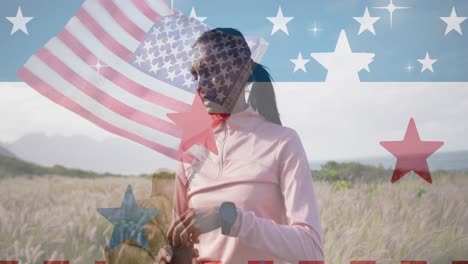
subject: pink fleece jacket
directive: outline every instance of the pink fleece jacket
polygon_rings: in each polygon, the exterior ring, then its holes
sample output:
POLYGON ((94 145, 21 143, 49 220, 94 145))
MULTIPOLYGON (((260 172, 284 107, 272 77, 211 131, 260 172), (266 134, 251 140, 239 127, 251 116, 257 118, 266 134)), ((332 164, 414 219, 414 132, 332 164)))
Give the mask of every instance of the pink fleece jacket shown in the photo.
POLYGON ((199 261, 218 260, 225 264, 246 264, 250 261, 272 260, 275 264, 296 263, 301 260, 323 260, 324 256, 320 216, 307 157, 299 137, 296 131, 267 121, 250 106, 244 110, 234 114, 221 125, 214 130, 219 156, 211 153, 189 182, 180 162, 176 172, 173 219, 189 208, 205 208, 219 205, 224 201, 233 201, 238 209, 238 216, 232 228, 229 236, 222 235, 219 228, 200 236, 200 243, 195 245, 200 254, 199 261))

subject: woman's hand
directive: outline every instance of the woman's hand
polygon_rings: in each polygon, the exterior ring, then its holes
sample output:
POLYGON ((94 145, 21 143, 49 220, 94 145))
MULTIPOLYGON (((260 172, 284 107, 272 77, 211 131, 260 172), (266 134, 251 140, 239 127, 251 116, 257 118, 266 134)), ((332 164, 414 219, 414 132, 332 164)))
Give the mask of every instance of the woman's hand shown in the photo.
POLYGON ((172 252, 169 252, 168 248, 162 246, 158 252, 157 257, 156 255, 154 264, 163 264, 170 263, 172 256, 172 252))
POLYGON ((198 238, 200 234, 206 233, 220 227, 218 220, 218 206, 210 208, 196 209, 190 208, 179 217, 179 219, 175 219, 171 224, 167 233, 167 238, 172 241, 174 247, 183 245, 188 246, 191 244, 199 242, 198 238))

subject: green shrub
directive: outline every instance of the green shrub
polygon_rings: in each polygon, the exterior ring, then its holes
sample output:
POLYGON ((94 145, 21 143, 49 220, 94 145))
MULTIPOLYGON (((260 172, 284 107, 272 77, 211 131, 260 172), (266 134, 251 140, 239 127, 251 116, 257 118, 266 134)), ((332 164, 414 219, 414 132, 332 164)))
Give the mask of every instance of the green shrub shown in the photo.
POLYGON ((427 192, 424 188, 418 186, 417 189, 416 197, 417 196, 419 198, 421 198, 423 194, 427 192))
POLYGON ((384 180, 388 179, 389 175, 391 178, 391 170, 385 169, 382 165, 376 166, 366 165, 356 162, 352 162, 338 163, 335 161, 329 161, 322 165, 320 170, 312 171, 312 174, 315 179, 322 181, 332 182, 339 181, 346 181, 354 183, 357 182, 380 182, 384 180))
POLYGON ((353 187, 353 183, 350 181, 343 180, 340 180, 332 182, 331 186, 333 191, 339 191, 344 189, 348 189, 353 187))

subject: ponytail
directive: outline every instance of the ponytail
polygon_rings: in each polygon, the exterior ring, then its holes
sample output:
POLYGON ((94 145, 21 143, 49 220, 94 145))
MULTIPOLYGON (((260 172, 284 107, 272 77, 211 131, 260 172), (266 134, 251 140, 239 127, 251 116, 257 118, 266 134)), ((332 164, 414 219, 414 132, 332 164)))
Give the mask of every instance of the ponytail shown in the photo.
POLYGON ((278 125, 282 125, 276 103, 276 99, 271 76, 264 66, 261 64, 253 62, 253 70, 251 75, 249 81, 253 82, 251 90, 249 95, 248 102, 252 107, 255 110, 267 120, 278 125))

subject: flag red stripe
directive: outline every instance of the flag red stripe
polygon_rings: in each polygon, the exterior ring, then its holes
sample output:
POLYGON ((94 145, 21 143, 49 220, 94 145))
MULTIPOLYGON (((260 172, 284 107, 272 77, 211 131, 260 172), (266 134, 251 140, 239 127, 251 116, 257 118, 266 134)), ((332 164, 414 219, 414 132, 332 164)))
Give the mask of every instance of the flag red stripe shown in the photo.
MULTIPOLYGON (((167 147, 134 134, 119 128, 96 116, 72 100, 60 93, 36 76, 23 66, 17 73, 17 74, 24 82, 44 96, 58 104, 72 111, 102 128, 110 132, 129 139, 161 153, 173 159, 178 159, 178 151, 172 148, 167 147)), ((188 155, 187 155, 183 158, 189 162, 194 158, 188 155)))
POLYGON ((160 14, 154 11, 145 1, 146 0, 132 0, 132 1, 137 8, 149 19, 155 23, 161 18, 160 14))
POLYGON ((179 138, 182 136, 181 130, 174 124, 167 121, 138 110, 123 103, 99 89, 92 83, 83 78, 71 69, 52 53, 45 48, 41 48, 35 55, 39 58, 52 69, 56 72, 64 79, 75 87, 79 89, 92 98, 99 98, 98 102, 116 113, 138 123, 151 128, 179 138))
POLYGON ((83 25, 105 46, 112 52, 123 60, 128 61, 132 58, 132 52, 118 42, 104 30, 84 8, 82 8, 77 12, 76 16, 83 25))
POLYGON ((129 19, 120 9, 117 5, 115 5, 114 1, 104 0, 100 0, 101 5, 102 5, 107 12, 108 12, 115 22, 119 24, 124 30, 132 36, 139 41, 140 41, 145 37, 146 33, 142 30, 129 19))
MULTIPOLYGON (((176 112, 185 112, 189 111, 191 107, 190 105, 176 99, 157 92, 139 84, 129 79, 111 67, 106 67, 101 74, 105 77, 130 93, 152 103, 156 104, 176 112)), ((57 37, 78 56, 86 61, 86 58, 93 58, 95 61, 96 56, 90 51, 67 30, 65 28, 57 37)))

